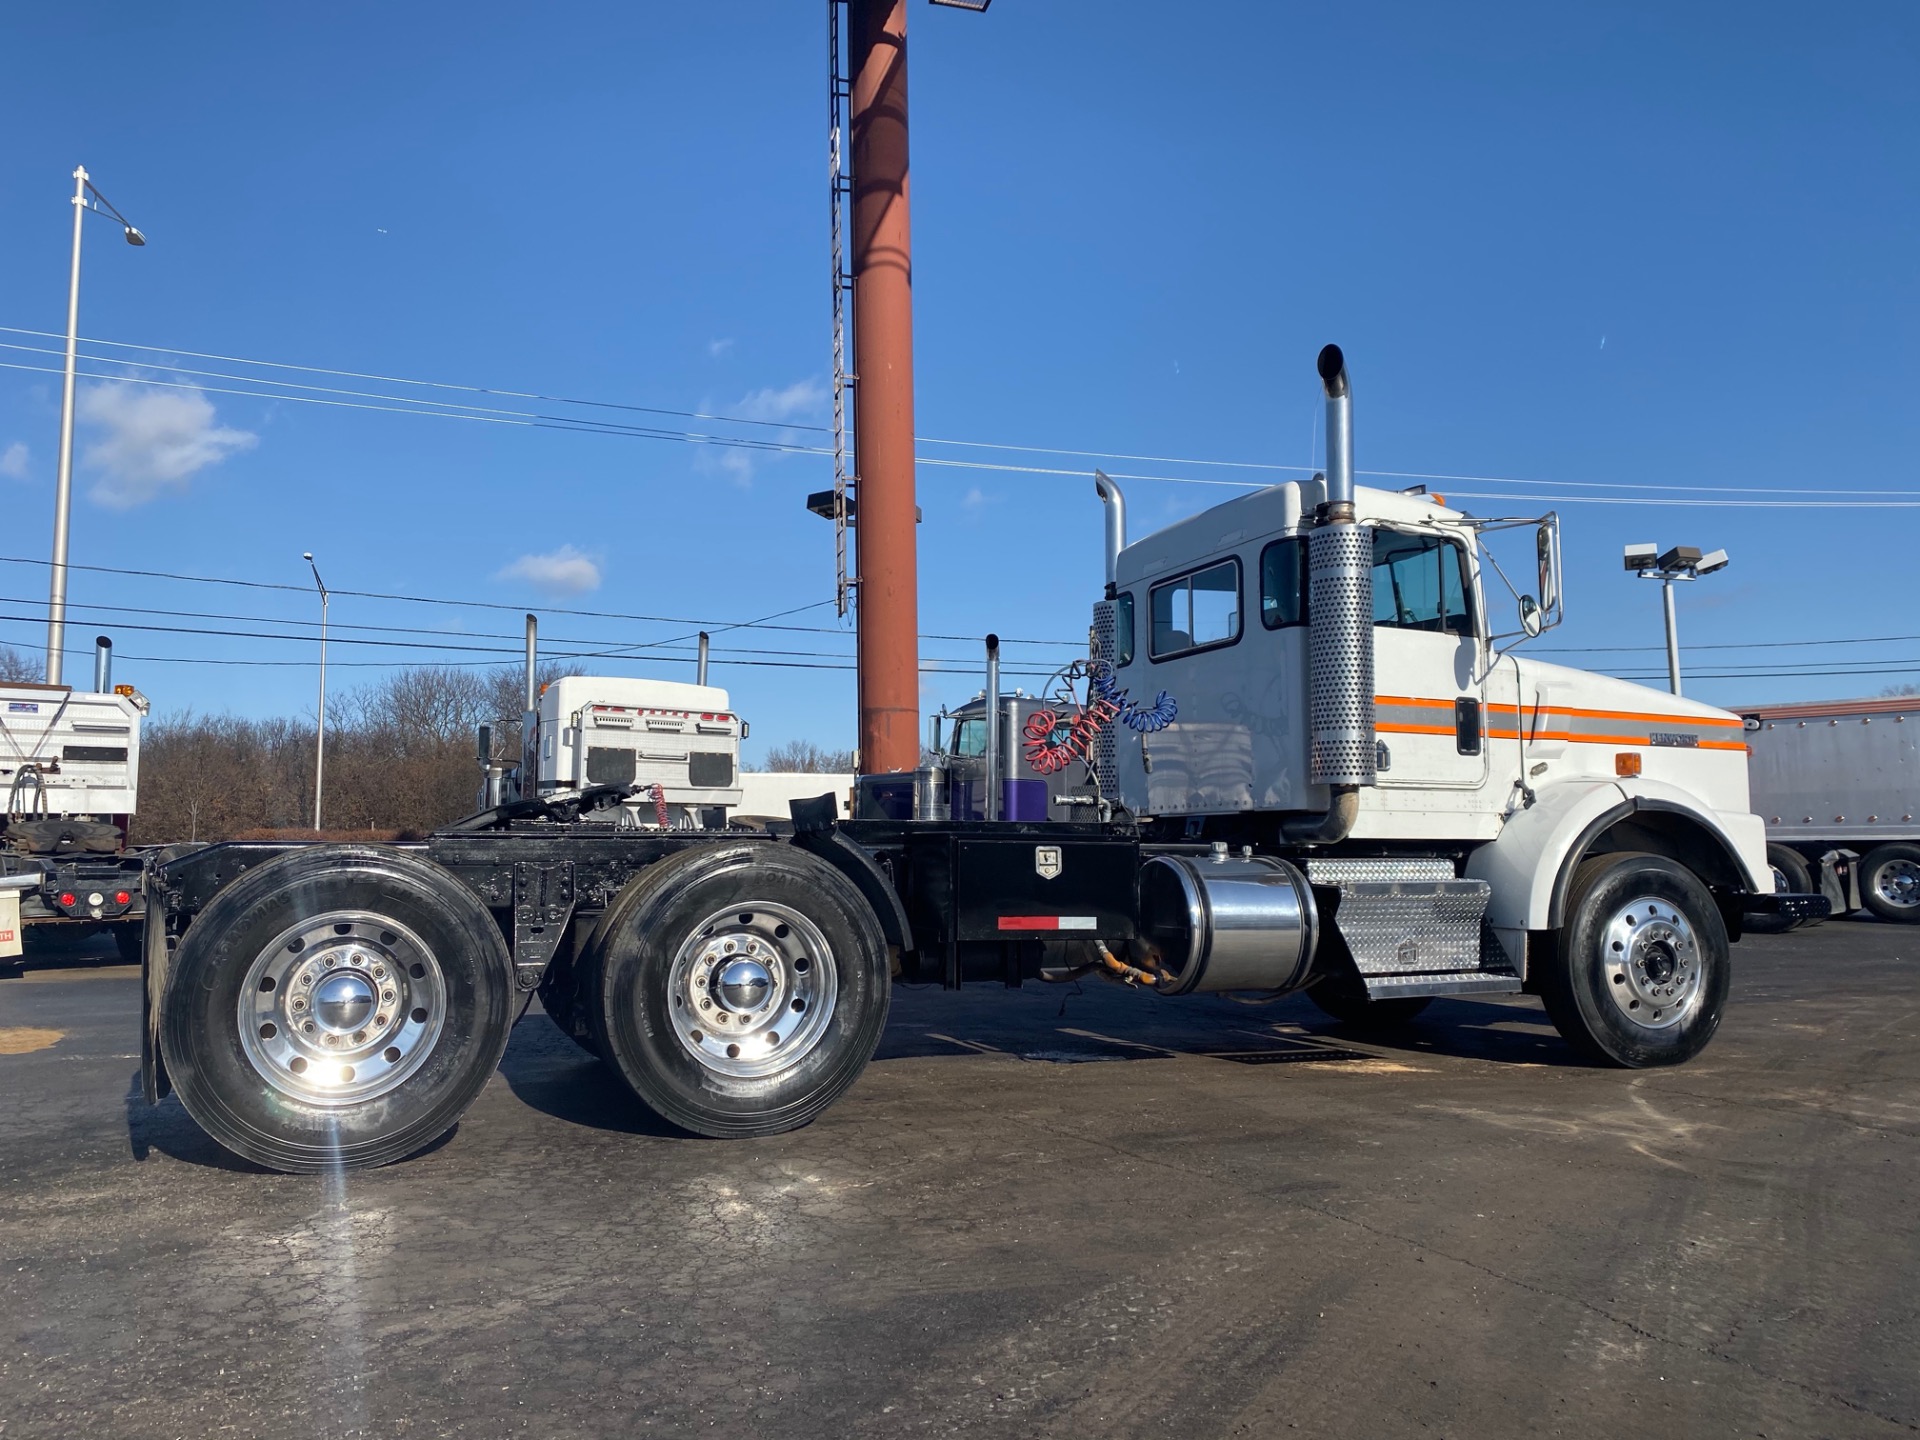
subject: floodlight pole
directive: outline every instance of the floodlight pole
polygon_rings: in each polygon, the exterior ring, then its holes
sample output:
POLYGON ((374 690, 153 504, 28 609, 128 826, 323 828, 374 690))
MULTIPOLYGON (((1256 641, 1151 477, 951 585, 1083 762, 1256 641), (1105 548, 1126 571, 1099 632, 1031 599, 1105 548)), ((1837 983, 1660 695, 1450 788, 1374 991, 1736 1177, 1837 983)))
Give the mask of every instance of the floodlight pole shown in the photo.
POLYGON ((321 619, 319 637, 319 671, 316 750, 316 785, 313 827, 316 833, 322 831, 322 807, 324 772, 325 704, 325 671, 329 593, 320 576, 312 553, 302 555, 309 563, 321 599, 321 619))
POLYGON ((1663 577, 1663 592, 1670 692, 1678 697, 1682 691, 1673 576, 1663 577))

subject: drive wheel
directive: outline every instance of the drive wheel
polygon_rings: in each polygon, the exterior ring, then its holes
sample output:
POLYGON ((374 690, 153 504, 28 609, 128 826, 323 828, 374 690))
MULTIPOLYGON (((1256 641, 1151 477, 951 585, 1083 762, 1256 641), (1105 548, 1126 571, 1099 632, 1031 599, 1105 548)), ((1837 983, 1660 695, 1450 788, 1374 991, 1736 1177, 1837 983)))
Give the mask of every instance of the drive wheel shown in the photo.
POLYGON ((498 1064, 510 1030, 511 964, 498 927, 478 898, 445 871, 407 852, 369 846, 328 846, 295 850, 240 877, 193 919, 173 956, 159 1030, 167 1072, 189 1113, 220 1144, 257 1164, 292 1173, 380 1165, 408 1156, 447 1132, 477 1097, 498 1064))
POLYGON ((1920 847, 1904 844, 1890 844, 1876 848, 1865 856, 1860 865, 1860 891, 1865 904, 1878 918, 1899 923, 1920 923, 1920 847))
POLYGON ((1566 921, 1540 978, 1540 991, 1551 1019, 1567 1042, 1591 1061, 1635 1068, 1683 1063, 1704 1048, 1718 1027, 1730 986, 1729 944, 1724 923, 1710 892, 1689 870, 1664 856, 1623 852, 1589 859, 1578 866, 1568 898, 1566 921))
POLYGON ((752 842, 690 849, 641 873, 617 896, 596 937, 587 975, 588 1013, 599 1048, 642 1102, 667 1121, 694 1134, 724 1138, 769 1135, 805 1126, 850 1087, 870 1060, 885 1024, 891 996, 888 952, 878 921, 856 888, 831 865, 790 845, 752 842))
POLYGON ((1337 1021, 1356 1028, 1385 1029, 1410 1023, 1428 1008, 1433 997, 1399 997, 1388 999, 1370 999, 1360 983, 1330 976, 1309 987, 1306 993, 1324 1013, 1337 1021))

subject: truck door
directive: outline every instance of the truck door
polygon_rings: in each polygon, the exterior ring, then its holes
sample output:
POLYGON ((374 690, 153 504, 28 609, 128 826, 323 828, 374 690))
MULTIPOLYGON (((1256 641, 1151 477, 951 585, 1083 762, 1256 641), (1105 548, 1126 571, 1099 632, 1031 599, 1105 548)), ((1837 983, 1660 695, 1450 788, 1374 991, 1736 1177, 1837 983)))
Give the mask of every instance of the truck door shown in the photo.
POLYGON ((1466 547, 1447 535, 1378 528, 1375 532, 1372 589, 1374 614, 1376 726, 1382 749, 1377 785, 1384 792, 1438 791, 1434 799, 1417 802, 1410 792, 1386 801, 1390 809, 1450 810, 1479 808, 1479 801, 1466 796, 1484 787, 1488 773, 1487 722, 1479 618, 1475 612, 1473 576, 1466 547), (1453 803, 1437 797, 1454 793, 1453 803))

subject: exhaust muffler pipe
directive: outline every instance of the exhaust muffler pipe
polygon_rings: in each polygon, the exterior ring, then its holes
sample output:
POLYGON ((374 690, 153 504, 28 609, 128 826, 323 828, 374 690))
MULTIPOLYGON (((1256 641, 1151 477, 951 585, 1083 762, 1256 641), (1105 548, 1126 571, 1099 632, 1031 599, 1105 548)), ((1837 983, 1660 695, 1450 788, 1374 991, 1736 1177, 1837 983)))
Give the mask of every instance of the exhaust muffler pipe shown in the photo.
POLYGON ((1105 513, 1105 580, 1110 598, 1117 581, 1117 564, 1120 553, 1126 544, 1126 510, 1124 496, 1117 485, 1102 471, 1096 470, 1094 474, 1096 493, 1102 501, 1105 513))
POLYGON ((982 818, 986 820, 1001 819, 1000 794, 1001 747, 1000 742, 1000 643, 998 635, 991 633, 986 636, 986 685, 984 697, 985 746, 984 753, 985 789, 982 805, 982 818))
POLYGON ((525 618, 525 643, 524 710, 531 711, 537 709, 539 700, 537 677, 537 621, 534 614, 528 613, 525 618))
POLYGON ((94 693, 106 694, 111 692, 112 654, 113 643, 110 637, 100 634, 96 639, 94 682, 94 693))
POLYGON ((710 639, 708 632, 698 632, 696 676, 696 684, 703 686, 708 684, 709 655, 710 639))
POLYGON ((1287 837, 1302 843, 1334 844, 1350 833, 1359 808, 1356 788, 1376 784, 1376 755, 1372 605, 1373 531, 1356 523, 1350 380, 1338 345, 1326 345, 1316 363, 1325 394, 1327 443, 1326 496, 1308 540, 1309 584, 1309 781, 1332 788, 1327 813, 1287 823, 1287 837))

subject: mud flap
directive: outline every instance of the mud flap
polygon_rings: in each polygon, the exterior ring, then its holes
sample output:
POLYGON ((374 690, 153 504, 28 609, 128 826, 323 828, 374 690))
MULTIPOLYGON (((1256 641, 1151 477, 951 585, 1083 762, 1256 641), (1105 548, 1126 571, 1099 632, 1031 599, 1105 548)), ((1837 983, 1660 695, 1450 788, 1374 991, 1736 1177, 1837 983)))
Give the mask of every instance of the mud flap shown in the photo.
POLYGON ((158 882, 158 868, 150 865, 142 879, 144 902, 142 964, 143 996, 143 1017, 141 1069, 143 1095, 149 1104, 156 1104, 172 1092, 159 1045, 159 1031, 170 963, 163 887, 158 882))
POLYGON ((1851 915, 1862 908, 1858 879, 1858 854, 1852 850, 1839 848, 1827 852, 1820 857, 1819 889, 1832 905, 1831 914, 1836 917, 1851 915))

